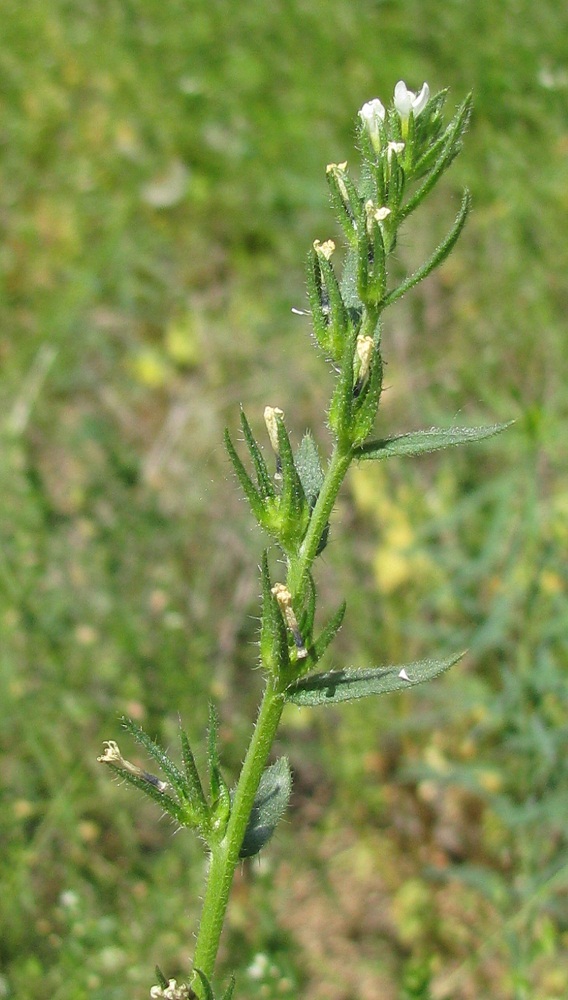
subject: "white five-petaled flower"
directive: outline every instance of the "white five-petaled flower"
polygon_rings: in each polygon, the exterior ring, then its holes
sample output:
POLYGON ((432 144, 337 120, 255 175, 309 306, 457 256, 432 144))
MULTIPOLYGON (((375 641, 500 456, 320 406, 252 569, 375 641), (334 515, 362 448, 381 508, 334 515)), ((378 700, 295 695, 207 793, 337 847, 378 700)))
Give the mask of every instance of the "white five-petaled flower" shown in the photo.
POLYGON ((377 98, 365 103, 359 111, 359 116, 367 130, 373 146, 377 153, 380 149, 380 130, 379 123, 384 121, 386 112, 382 102, 377 98))
POLYGON ((399 81, 395 86, 394 95, 394 105, 396 110, 402 119, 408 119, 411 111, 416 118, 424 109, 428 101, 430 94, 429 86, 425 81, 419 93, 409 90, 403 81, 399 81))

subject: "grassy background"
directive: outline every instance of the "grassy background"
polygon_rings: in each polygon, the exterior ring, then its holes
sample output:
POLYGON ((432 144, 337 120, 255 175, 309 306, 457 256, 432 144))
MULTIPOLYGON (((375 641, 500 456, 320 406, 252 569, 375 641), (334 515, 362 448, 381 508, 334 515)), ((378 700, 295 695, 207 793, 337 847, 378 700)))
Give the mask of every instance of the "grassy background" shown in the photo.
POLYGON ((480 999, 559 1000, 568 993, 567 477, 565 455, 567 405, 566 282, 568 15, 554 0, 463 3, 458 0, 345 0, 229 3, 225 0, 4 0, 0 44, 1 383, 0 742, 2 750, 0 996, 25 1000, 122 1000, 147 997, 155 962, 180 979, 187 971, 202 881, 202 850, 95 764, 103 739, 118 738, 120 714, 130 714, 169 746, 175 744, 178 715, 199 742, 210 696, 220 704, 227 773, 237 773, 262 682, 253 671, 260 541, 238 496, 220 443, 225 422, 234 428, 241 400, 257 428, 264 403, 281 404, 296 435, 311 425, 326 450, 322 419, 330 378, 308 345, 307 324, 290 310, 305 303, 302 259, 312 240, 334 234, 323 173, 326 162, 352 158, 354 113, 366 99, 389 96, 396 81, 450 88, 450 108, 473 88, 476 112, 464 153, 400 248, 401 271, 419 261, 452 221, 464 183, 472 189, 475 209, 453 259, 392 311, 384 339, 388 374, 380 427, 389 433, 439 423, 517 419, 512 431, 484 447, 355 471, 342 496, 319 580, 324 605, 347 594, 348 617, 334 654, 335 662, 361 664, 403 661, 468 645, 467 660, 431 688, 330 713, 289 712, 277 750, 289 754, 296 774, 292 810, 269 849, 237 877, 222 959, 238 972, 240 996, 316 1000, 480 999))

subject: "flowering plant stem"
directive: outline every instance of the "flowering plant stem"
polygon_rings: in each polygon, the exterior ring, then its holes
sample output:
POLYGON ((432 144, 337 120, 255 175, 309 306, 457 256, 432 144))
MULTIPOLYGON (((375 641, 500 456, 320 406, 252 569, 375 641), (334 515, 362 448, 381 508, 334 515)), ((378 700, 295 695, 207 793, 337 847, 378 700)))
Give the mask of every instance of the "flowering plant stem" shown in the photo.
POLYGON ((285 702, 283 694, 270 678, 266 685, 257 720, 235 792, 231 813, 224 838, 211 852, 207 882, 194 956, 194 967, 200 969, 208 977, 212 976, 235 869, 239 861, 240 850, 261 777, 265 768, 281 717, 285 702))
MULTIPOLYGON (((321 705, 397 691, 437 676, 458 660, 461 654, 394 667, 346 668, 317 672, 317 666, 343 623, 345 602, 319 631, 316 627, 317 591, 311 569, 327 543, 334 504, 351 463, 420 454, 490 436, 506 425, 471 428, 433 428, 370 441, 382 390, 381 317, 384 309, 429 275, 451 252, 462 230, 471 203, 467 191, 450 232, 423 265, 405 279, 392 284, 389 264, 400 226, 430 192, 459 151, 469 117, 471 103, 467 97, 447 126, 441 118, 445 92, 431 98, 427 84, 416 94, 399 81, 388 112, 377 98, 361 108, 358 140, 364 158, 358 187, 344 164, 330 164, 325 172, 348 249, 341 283, 330 260, 336 248, 332 240, 314 242, 306 268, 312 323, 318 348, 333 369, 336 378, 326 420, 334 442, 325 473, 314 439, 308 432, 294 451, 280 407, 266 406, 264 416, 276 469, 272 473, 243 411, 240 421, 253 472, 248 471, 226 431, 226 446, 238 480, 256 520, 279 551, 286 568, 285 582, 272 581, 269 550, 264 551, 261 567, 262 599, 259 657, 266 678, 257 720, 236 786, 232 792, 223 778, 217 744, 216 710, 210 709, 207 782, 202 782, 186 733, 180 731, 183 770, 135 723, 125 720, 126 728, 158 764, 167 780, 162 780, 124 759, 116 743, 109 741, 100 760, 153 799, 181 825, 194 829, 208 847, 207 879, 190 980, 180 984, 159 974, 159 984, 151 988, 151 1000, 216 1000, 212 982, 234 871, 241 860, 257 854, 267 843, 286 808, 291 790, 290 768, 286 758, 267 764, 285 704, 321 705)), ((222 995, 219 1000, 232 1000, 234 979, 222 995)))

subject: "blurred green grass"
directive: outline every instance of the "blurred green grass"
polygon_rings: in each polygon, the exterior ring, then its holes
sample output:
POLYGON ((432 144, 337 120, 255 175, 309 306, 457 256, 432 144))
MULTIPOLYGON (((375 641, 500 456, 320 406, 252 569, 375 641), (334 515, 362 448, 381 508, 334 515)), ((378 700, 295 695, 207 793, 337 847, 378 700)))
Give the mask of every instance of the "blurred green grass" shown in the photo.
POLYGON ((356 473, 342 500, 320 580, 323 599, 333 602, 348 588, 348 616, 335 657, 343 663, 390 662, 469 645, 468 662, 431 689, 330 715, 290 713, 280 739, 297 773, 293 810, 260 865, 244 872, 237 885, 223 952, 226 968, 237 966, 242 995, 339 1000, 434 996, 560 999, 568 991, 567 820, 567 479, 564 449, 567 403, 566 310, 567 116, 566 11, 554 3, 371 2, 273 3, 33 0, 25 6, 7 0, 0 41, 1 111, 0 255, 1 581, 2 916, 0 994, 20 1000, 147 997, 155 962, 177 977, 186 971, 201 884, 202 852, 133 795, 108 781, 94 763, 103 739, 117 737, 120 714, 131 714, 169 745, 175 742, 178 712, 198 740, 211 694, 220 701, 228 771, 238 769, 259 689, 254 654, 258 542, 230 477, 220 444, 224 422, 234 423, 239 400, 256 420, 266 402, 281 404, 297 434, 310 424, 325 447, 320 418, 329 388, 326 372, 307 349, 307 328, 289 309, 304 305, 303 257, 312 240, 333 234, 323 173, 326 162, 351 159, 355 111, 371 96, 387 98, 397 79, 449 88, 451 107, 473 88, 476 110, 466 149, 399 254, 401 270, 415 264, 452 220, 462 185, 472 188, 475 210, 456 253, 437 277, 394 309, 386 332, 387 382, 381 427, 393 431, 449 421, 518 420, 509 433, 485 447, 356 473))

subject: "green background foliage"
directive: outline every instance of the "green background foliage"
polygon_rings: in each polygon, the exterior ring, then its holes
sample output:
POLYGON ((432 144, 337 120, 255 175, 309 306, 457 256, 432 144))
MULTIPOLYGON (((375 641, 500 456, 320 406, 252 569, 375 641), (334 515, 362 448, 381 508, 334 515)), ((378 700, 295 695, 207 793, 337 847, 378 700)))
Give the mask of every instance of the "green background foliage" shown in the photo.
MULTIPOLYGON (((363 464, 354 469, 337 510, 318 581, 331 613, 345 592, 348 616, 328 663, 337 667, 411 661, 469 646, 468 656, 431 687, 328 711, 288 708, 276 750, 290 758, 294 773, 293 807, 259 862, 247 863, 237 881, 223 948, 224 967, 237 970, 237 996, 322 1000, 503 997, 560 1000, 568 991, 567 477, 564 448, 567 410, 566 279, 568 15, 557 2, 437 0, 286 2, 191 0, 5 0, 0 41, 1 386, 0 741, 2 750, 0 996, 29 1000, 122 1000, 147 997, 156 961, 172 977, 186 975, 202 881, 201 846, 95 764, 103 739, 120 739, 119 715, 129 715, 167 746, 174 746, 180 715, 195 744, 206 725, 208 697, 218 699, 226 774, 236 776, 262 682, 255 670, 260 546, 221 448, 223 425, 236 433, 241 400, 260 434, 264 404, 281 405, 297 442, 308 425, 326 452, 322 413, 331 385, 325 367, 308 348, 308 322, 290 311, 305 304, 303 262, 312 240, 336 236, 323 172, 327 161, 352 161, 356 109, 375 95, 387 101, 397 80, 450 88, 451 109, 473 88, 476 108, 465 150, 399 246, 401 276, 422 260, 448 229, 467 184, 475 207, 455 254, 441 270, 390 311, 384 336, 386 375, 379 437, 440 423, 476 424, 517 418, 515 426, 494 441, 413 460, 363 464)), ((123 733, 124 753, 144 762, 123 733)))

